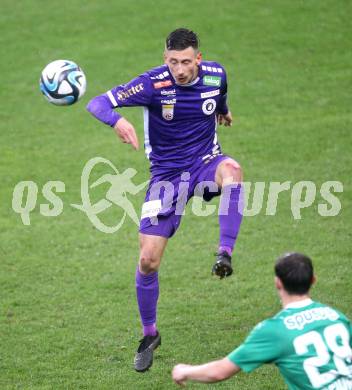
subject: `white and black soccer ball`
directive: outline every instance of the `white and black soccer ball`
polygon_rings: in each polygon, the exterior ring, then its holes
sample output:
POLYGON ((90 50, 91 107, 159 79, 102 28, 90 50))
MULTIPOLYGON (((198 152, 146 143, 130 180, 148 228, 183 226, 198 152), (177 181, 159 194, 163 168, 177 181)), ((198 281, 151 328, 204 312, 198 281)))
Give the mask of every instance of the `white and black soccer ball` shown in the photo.
POLYGON ((86 90, 86 77, 82 70, 75 62, 68 60, 56 60, 47 65, 42 72, 40 80, 40 89, 49 102, 56 105, 71 105, 78 101, 84 94, 86 90))

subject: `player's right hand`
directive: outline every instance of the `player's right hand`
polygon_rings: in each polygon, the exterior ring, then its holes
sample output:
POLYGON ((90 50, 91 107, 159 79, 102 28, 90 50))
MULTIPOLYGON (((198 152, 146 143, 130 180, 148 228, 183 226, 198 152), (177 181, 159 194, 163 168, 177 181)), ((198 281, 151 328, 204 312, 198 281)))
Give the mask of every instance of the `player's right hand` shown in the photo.
POLYGON ((121 140, 124 143, 131 144, 134 149, 137 150, 139 149, 139 144, 135 129, 134 129, 133 125, 124 118, 123 117, 118 120, 114 126, 114 128, 118 136, 121 140))
POLYGON ((184 387, 186 384, 187 379, 186 372, 189 366, 190 365, 183 364, 179 364, 175 366, 174 367, 172 371, 172 378, 174 382, 180 386, 184 387))
POLYGON ((227 114, 217 114, 217 120, 219 125, 225 125, 223 126, 228 127, 232 126, 232 124, 233 120, 232 115, 230 111, 229 110, 227 114))

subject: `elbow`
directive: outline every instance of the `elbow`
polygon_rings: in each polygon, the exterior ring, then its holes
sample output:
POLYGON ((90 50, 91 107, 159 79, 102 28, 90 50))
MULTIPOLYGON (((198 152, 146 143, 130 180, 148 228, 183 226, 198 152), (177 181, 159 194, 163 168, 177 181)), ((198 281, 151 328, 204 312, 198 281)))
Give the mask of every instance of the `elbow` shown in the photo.
POLYGON ((235 365, 226 358, 216 362, 213 370, 211 370, 209 374, 211 377, 211 381, 214 382, 219 382, 227 379, 231 377, 237 373, 240 369, 239 367, 235 365))
POLYGON ((228 378, 230 377, 226 375, 225 374, 225 373, 221 371, 214 373, 211 375, 211 381, 214 382, 219 382, 227 379, 228 378))
POLYGON ((207 376, 208 378, 208 382, 210 383, 219 382, 224 380, 228 378, 228 377, 223 369, 220 368, 222 367, 217 367, 212 370, 208 370, 207 376))
POLYGON ((100 119, 101 116, 104 115, 109 112, 112 111, 112 108, 107 100, 103 95, 100 95, 95 97, 90 100, 86 107, 87 111, 97 118, 100 119))
POLYGON ((108 109, 110 109, 110 107, 103 95, 100 95, 95 97, 90 100, 86 107, 87 111, 94 115, 95 116, 99 115, 99 113, 108 109))
POLYGON ((96 103, 97 98, 94 98, 90 100, 86 107, 86 110, 92 114, 96 111, 97 105, 97 101, 96 103))
POLYGON ((90 100, 86 107, 87 111, 91 113, 95 118, 108 125, 112 127, 116 124, 117 121, 121 116, 113 110, 106 98, 102 94, 90 100))

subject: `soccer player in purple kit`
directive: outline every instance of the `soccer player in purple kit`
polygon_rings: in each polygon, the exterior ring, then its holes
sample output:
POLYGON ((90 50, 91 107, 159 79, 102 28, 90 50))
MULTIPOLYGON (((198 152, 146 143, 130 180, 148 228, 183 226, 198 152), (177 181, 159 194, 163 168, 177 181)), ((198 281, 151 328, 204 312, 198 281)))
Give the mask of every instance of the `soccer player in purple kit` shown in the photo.
POLYGON ((217 124, 228 126, 232 126, 232 116, 227 106, 227 83, 225 69, 217 62, 203 61, 197 36, 194 32, 184 28, 180 28, 168 34, 164 54, 164 64, 142 74, 126 84, 117 86, 90 101, 87 108, 97 119, 114 128, 120 139, 138 149, 139 145, 134 126, 113 109, 123 107, 144 106, 144 143, 146 155, 150 161, 151 178, 143 206, 139 232, 140 248, 139 263, 136 272, 136 286, 137 298, 144 336, 141 341, 134 360, 134 366, 137 371, 144 372, 151 367, 153 360, 153 352, 161 343, 161 337, 156 325, 157 302, 159 294, 158 271, 163 253, 168 240, 177 231, 185 205, 192 196, 201 194, 206 201, 221 194, 219 212, 220 239, 218 252, 211 272, 221 278, 232 275, 231 257, 242 219, 243 200, 241 167, 234 159, 222 154, 216 132, 217 124))

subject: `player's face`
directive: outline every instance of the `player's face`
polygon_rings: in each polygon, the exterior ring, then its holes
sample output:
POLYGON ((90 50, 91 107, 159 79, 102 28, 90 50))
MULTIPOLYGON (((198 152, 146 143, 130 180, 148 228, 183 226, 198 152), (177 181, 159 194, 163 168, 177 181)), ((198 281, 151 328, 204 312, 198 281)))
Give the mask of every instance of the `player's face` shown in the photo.
POLYGON ((165 50, 164 54, 164 58, 165 62, 168 66, 177 84, 181 85, 190 83, 192 81, 197 77, 198 73, 198 66, 200 63, 202 58, 201 53, 190 47, 183 50, 165 50))

